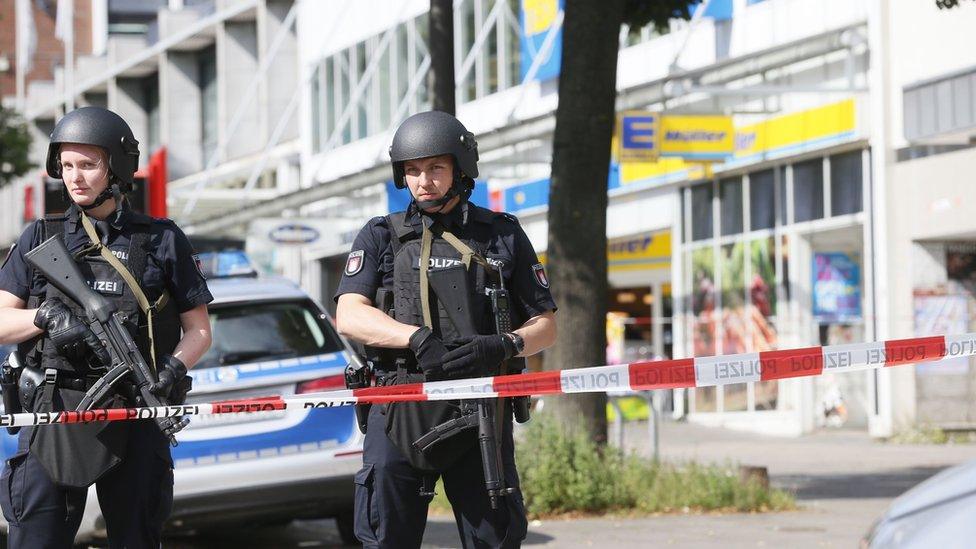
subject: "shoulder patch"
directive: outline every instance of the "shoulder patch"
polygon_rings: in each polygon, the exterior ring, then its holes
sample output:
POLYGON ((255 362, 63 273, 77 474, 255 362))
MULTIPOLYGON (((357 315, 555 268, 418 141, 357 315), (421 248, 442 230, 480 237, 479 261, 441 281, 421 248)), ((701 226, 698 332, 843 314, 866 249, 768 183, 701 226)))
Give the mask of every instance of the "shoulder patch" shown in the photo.
POLYGON ((4 268, 15 251, 17 247, 17 243, 13 243, 5 257, 2 263, 0 263, 0 269, 4 268))
POLYGON ((353 276, 362 270, 364 260, 364 250, 358 250, 350 252, 344 271, 345 276, 353 276))
POLYGON ((542 264, 539 263, 532 266, 534 277, 537 284, 543 288, 548 289, 550 285, 549 281, 542 264))
POLYGON ((193 253, 191 257, 192 257, 194 264, 199 275, 205 280, 208 280, 203 270, 203 266, 202 261, 198 253, 193 253))

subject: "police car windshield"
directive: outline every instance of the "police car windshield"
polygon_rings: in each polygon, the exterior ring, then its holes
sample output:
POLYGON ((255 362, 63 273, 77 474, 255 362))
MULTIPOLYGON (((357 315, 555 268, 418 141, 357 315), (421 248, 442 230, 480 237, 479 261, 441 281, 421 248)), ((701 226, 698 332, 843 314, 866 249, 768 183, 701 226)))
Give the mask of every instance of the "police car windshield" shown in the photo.
POLYGON ((341 345, 330 326, 319 317, 319 313, 309 301, 253 303, 242 305, 213 306, 210 311, 213 340, 211 348, 201 359, 196 368, 209 368, 247 362, 307 356, 340 351, 341 345))

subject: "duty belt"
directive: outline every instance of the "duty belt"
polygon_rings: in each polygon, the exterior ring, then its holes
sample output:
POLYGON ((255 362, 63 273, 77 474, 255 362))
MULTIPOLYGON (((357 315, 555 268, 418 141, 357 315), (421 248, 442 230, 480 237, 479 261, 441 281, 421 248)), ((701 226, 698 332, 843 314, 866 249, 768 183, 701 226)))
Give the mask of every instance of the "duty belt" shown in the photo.
POLYGON ((98 381, 99 377, 90 377, 86 376, 74 377, 69 377, 65 371, 59 371, 56 380, 56 387, 61 388, 85 392, 93 386, 98 381))

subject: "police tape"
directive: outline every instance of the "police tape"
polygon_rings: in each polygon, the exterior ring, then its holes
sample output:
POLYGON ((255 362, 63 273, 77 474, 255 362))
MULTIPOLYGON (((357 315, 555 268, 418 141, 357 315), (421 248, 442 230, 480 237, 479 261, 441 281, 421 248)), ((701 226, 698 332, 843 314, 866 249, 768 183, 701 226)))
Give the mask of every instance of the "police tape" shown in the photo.
POLYGON ((8 414, 0 415, 0 427, 15 427, 145 419, 231 413, 255 413, 282 410, 329 408, 365 404, 416 401, 457 400, 597 392, 613 392, 684 388, 697 388, 814 376, 830 373, 842 373, 937 361, 945 359, 976 356, 976 333, 938 336, 682 359, 643 362, 499 376, 333 391, 286 397, 267 397, 170 406, 8 414))

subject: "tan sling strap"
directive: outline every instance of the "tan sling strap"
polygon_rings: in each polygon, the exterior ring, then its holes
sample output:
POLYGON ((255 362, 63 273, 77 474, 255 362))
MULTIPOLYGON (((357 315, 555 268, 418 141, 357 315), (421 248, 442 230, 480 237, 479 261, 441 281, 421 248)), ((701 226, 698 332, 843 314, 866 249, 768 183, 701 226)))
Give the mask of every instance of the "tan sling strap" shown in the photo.
POLYGON ((461 254, 463 263, 466 270, 470 268, 470 264, 472 260, 486 268, 490 277, 495 273, 486 259, 473 250, 458 238, 435 221, 428 229, 427 223, 421 223, 423 227, 421 244, 420 277, 421 306, 423 315, 424 325, 433 330, 429 299, 428 269, 433 239, 435 234, 446 241, 461 254))
POLYGON ((420 283, 421 303, 424 325, 429 328, 433 329, 431 312, 429 302, 429 293, 428 272, 433 236, 432 232, 428 228, 426 224, 422 223, 423 228, 421 245, 420 270, 420 283))
POLYGON ((92 248, 99 251, 100 255, 120 274, 134 295, 142 311, 147 316, 150 355, 151 363, 154 373, 157 372, 154 339, 153 318, 155 312, 160 310, 168 303, 169 295, 165 290, 155 303, 150 304, 141 287, 130 272, 108 248, 103 246, 92 223, 86 214, 82 210, 80 214, 82 225, 92 244, 92 248))

